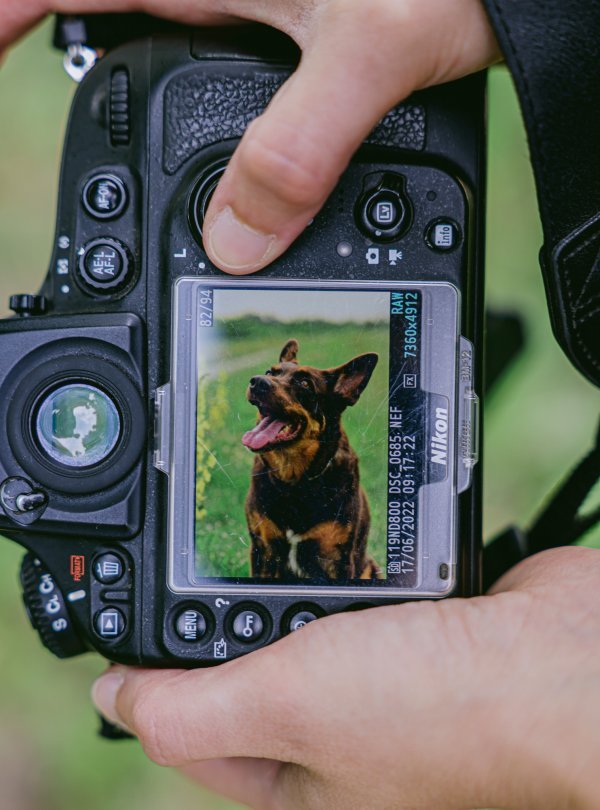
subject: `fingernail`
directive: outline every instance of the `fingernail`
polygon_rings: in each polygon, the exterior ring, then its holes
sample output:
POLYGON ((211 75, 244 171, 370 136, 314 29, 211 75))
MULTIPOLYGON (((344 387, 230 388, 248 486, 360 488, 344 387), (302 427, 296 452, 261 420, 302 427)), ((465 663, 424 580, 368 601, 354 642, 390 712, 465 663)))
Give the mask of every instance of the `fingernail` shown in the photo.
POLYGON ((93 684, 92 691, 92 701, 100 713, 108 720, 122 727, 126 727, 119 716, 116 707, 116 702, 118 693, 124 682, 124 671, 115 667, 109 670, 105 673, 93 684))
POLYGON ((265 263, 275 244, 276 235, 266 235, 252 228, 240 220, 230 206, 225 206, 209 224, 206 230, 207 246, 208 250, 220 267, 233 273, 240 273, 245 272, 265 263))

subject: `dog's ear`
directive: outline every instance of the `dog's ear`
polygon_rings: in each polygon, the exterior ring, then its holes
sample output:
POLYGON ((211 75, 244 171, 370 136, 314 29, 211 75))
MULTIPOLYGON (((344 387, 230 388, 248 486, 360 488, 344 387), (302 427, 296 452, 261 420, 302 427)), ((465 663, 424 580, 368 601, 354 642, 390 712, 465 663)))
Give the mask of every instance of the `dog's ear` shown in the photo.
POLYGON ((297 355, 299 348, 298 342, 294 339, 290 339, 284 346, 280 354, 279 362, 290 362, 297 363, 297 355))
POLYGON ((377 364, 379 358, 376 353, 367 353, 357 356, 344 365, 331 369, 328 373, 333 377, 333 395, 342 400, 344 406, 355 404, 366 387, 377 364))

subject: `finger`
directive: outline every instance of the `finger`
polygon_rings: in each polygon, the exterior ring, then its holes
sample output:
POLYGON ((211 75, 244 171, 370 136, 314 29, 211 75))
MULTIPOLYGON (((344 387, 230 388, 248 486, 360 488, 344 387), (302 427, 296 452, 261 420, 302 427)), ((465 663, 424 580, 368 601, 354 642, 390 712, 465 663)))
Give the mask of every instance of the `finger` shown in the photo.
POLYGON ((41 2, 23 2, 23 0, 5 0, 0 7, 0 55, 6 47, 19 38, 45 16, 46 10, 41 2))
POLYGON ((3 0, 0 6, 0 53, 50 13, 58 13, 80 15, 90 13, 113 13, 136 11, 143 11, 152 15, 190 24, 218 24, 230 21, 231 16, 210 9, 215 4, 209 0, 191 4, 185 0, 177 0, 166 5, 163 0, 99 0, 62 0, 52 3, 47 0, 3 0))
POLYGON ((209 759, 249 756, 286 761, 296 757, 296 738, 302 735, 306 723, 303 688, 297 673, 303 671, 297 644, 287 644, 285 639, 276 645, 276 650, 268 648, 214 669, 185 671, 154 671, 113 667, 94 684, 93 699, 101 713, 137 736, 149 757, 161 765, 182 766, 209 759))
POLYGON ((569 581, 574 591, 585 583, 586 579, 597 576, 600 563, 600 553, 597 549, 574 546, 551 549, 528 557, 516 565, 503 575, 492 587, 489 591, 490 595, 511 591, 539 589, 556 586, 557 581, 569 581))
POLYGON ((304 52, 297 71, 276 94, 265 112, 249 126, 208 207, 204 230, 204 246, 211 260, 226 272, 242 274, 259 270, 282 254, 321 207, 357 148, 386 112, 416 89, 454 78, 483 66, 497 54, 490 28, 482 8, 473 15, 472 0, 450 4, 442 0, 423 16, 418 3, 370 2, 334 1, 313 6, 309 23, 291 31, 304 52), (465 24, 456 25, 462 9, 465 13, 465 24))
POLYGON ((397 99, 409 94, 417 80, 409 66, 399 82, 397 76, 392 81, 372 58, 373 41, 360 42, 361 51, 356 47, 356 32, 349 33, 343 25, 339 25, 305 50, 300 66, 275 96, 265 112, 248 127, 210 203, 204 227, 206 251, 213 262, 223 270, 233 273, 254 272, 277 258, 299 234, 324 203, 353 154, 368 133, 397 99))
POLYGON ((185 775, 212 791, 239 803, 263 810, 273 805, 277 779, 282 764, 272 760, 249 758, 230 758, 194 763, 181 769, 185 775))

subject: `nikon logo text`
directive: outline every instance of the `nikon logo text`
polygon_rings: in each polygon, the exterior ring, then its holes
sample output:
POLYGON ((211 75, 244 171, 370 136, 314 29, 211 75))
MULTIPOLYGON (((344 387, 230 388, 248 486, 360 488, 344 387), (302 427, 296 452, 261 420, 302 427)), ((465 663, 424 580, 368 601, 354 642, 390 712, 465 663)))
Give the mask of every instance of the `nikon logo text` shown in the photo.
POLYGON ((447 466, 448 436, 448 410, 445 408, 437 407, 435 413, 434 432, 430 442, 431 450, 431 462, 445 466, 447 466))

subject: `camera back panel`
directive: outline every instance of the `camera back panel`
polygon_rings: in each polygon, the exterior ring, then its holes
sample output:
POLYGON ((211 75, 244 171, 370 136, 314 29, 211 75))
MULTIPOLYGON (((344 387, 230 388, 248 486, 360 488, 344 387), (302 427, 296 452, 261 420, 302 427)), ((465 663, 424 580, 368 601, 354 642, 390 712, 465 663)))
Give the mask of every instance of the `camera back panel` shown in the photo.
MULTIPOLYGON (((211 265, 202 247, 203 216, 216 183, 248 124, 260 114, 294 67, 294 51, 279 37, 241 46, 218 33, 213 38, 184 34, 135 41, 109 52, 81 83, 73 103, 65 141, 54 247, 48 273, 38 296, 14 296, 15 318, 0 322, 0 349, 5 359, 0 378, 0 530, 29 550, 21 574, 31 618, 46 645, 61 657, 95 649, 114 661, 155 665, 210 665, 249 652, 328 613, 432 596, 430 592, 364 595, 316 583, 310 593, 284 580, 278 588, 211 587, 204 593, 171 586, 168 543, 170 514, 178 507, 165 470, 179 425, 171 422, 177 284, 214 281, 214 290, 239 282, 211 265), (63 407, 79 416, 58 442, 53 435, 63 407), (91 446, 85 437, 102 425, 102 443, 91 446)), ((255 277, 243 279, 252 299, 270 283, 289 297, 302 282, 307 289, 371 286, 383 290, 452 288, 455 302, 456 344, 452 360, 457 399, 467 390, 481 392, 484 162, 484 77, 477 76, 416 94, 386 115, 359 150, 321 211, 286 253, 255 277)), ((468 595, 478 592, 481 519, 479 466, 475 466, 461 486, 457 482, 451 519, 456 545, 452 552, 451 586, 444 595, 468 595)), ((460 436, 461 403, 450 421, 457 451, 451 463, 459 465, 461 441, 474 453, 475 416, 469 416, 474 435, 460 436)), ((301 341, 300 356, 311 348, 301 341)))

